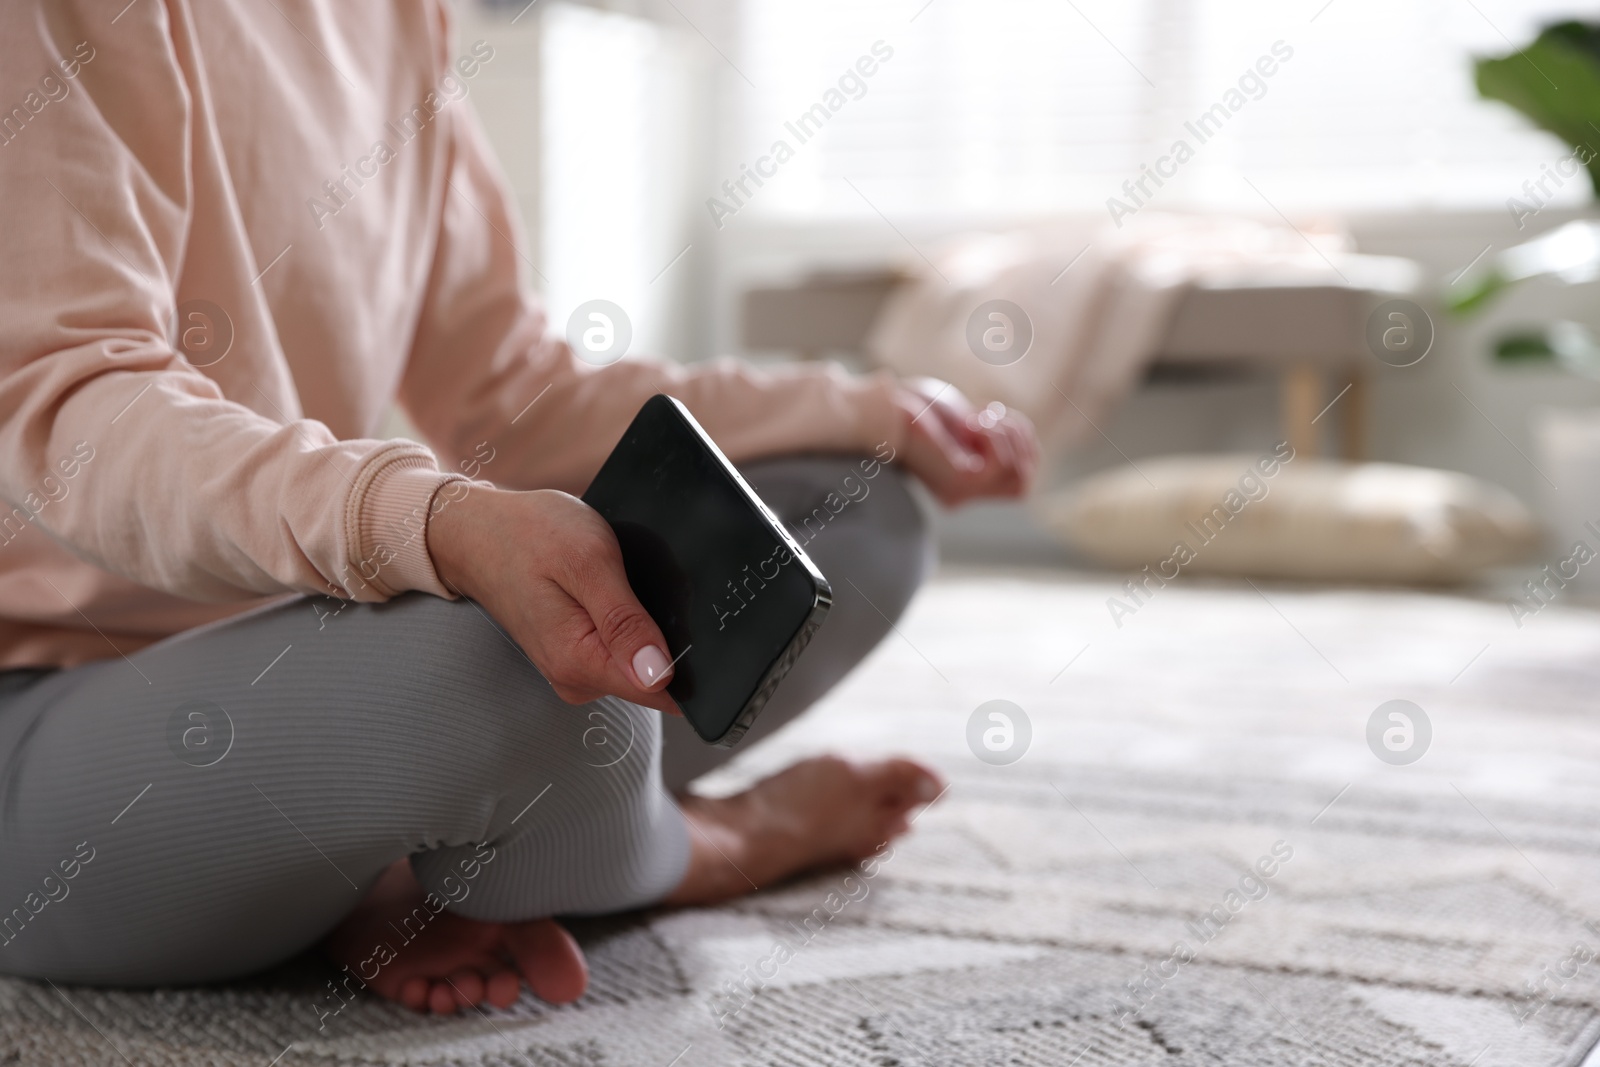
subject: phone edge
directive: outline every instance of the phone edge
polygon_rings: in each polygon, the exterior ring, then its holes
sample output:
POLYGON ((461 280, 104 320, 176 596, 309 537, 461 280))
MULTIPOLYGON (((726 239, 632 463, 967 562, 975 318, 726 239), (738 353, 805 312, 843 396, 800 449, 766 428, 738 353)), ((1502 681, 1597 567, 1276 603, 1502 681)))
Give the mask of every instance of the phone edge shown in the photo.
POLYGON ((831 589, 825 581, 815 589, 816 597, 811 610, 794 637, 764 675, 754 694, 724 734, 710 743, 718 747, 733 747, 742 738, 812 639, 827 615, 832 604, 831 589))
POLYGON ((828 613, 832 603, 832 586, 813 561, 681 401, 667 394, 655 394, 663 398, 720 462, 724 473, 735 482, 782 541, 794 560, 800 562, 812 583, 815 598, 811 609, 784 650, 777 656, 762 678, 755 691, 728 728, 717 738, 706 738, 691 720, 691 726, 702 741, 720 747, 732 747, 743 737, 774 691, 807 646, 828 613))

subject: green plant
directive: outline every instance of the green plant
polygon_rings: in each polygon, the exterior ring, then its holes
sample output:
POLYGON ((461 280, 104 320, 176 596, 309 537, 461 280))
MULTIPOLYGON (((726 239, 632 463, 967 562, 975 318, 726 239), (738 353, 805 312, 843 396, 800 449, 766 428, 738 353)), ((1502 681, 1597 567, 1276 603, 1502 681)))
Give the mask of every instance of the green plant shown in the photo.
POLYGON ((1600 380, 1600 342, 1587 327, 1571 321, 1559 321, 1540 328, 1529 328, 1511 331, 1500 336, 1495 343, 1494 358, 1500 364, 1554 364, 1569 372, 1594 380, 1600 380))
MULTIPOLYGON (((1585 167, 1597 200, 1600 195, 1600 113, 1600 24, 1569 21, 1548 26, 1528 45, 1507 55, 1475 59, 1475 83, 1481 96, 1508 104, 1534 123, 1572 145, 1573 157, 1585 167)), ((1536 277, 1554 277, 1571 286, 1600 279, 1600 223, 1576 221, 1497 254, 1450 285, 1443 300, 1450 310, 1463 316, 1481 309, 1512 284, 1536 277)), ((1504 363, 1555 362, 1569 370, 1590 377, 1600 376, 1600 343, 1579 323, 1559 322, 1542 328, 1524 329, 1501 337, 1495 344, 1495 360, 1504 363)))
POLYGON ((1592 146, 1600 143, 1600 46, 1600 24, 1567 21, 1546 27, 1527 47, 1504 56, 1481 58, 1475 61, 1476 86, 1481 96, 1513 106, 1538 126, 1558 136, 1576 149, 1588 148, 1586 166, 1596 197, 1600 199, 1600 163, 1592 146))

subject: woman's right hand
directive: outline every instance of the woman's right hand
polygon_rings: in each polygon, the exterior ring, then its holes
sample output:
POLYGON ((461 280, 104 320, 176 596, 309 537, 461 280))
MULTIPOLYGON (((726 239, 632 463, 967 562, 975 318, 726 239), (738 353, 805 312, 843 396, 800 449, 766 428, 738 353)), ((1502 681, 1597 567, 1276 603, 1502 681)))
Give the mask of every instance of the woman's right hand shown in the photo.
POLYGON ((675 714, 682 713, 663 690, 673 674, 666 641, 629 586, 617 540, 604 518, 577 498, 554 490, 515 492, 474 484, 463 498, 447 501, 429 517, 426 541, 438 575, 446 586, 478 602, 516 641, 562 700, 578 705, 608 695, 675 714))

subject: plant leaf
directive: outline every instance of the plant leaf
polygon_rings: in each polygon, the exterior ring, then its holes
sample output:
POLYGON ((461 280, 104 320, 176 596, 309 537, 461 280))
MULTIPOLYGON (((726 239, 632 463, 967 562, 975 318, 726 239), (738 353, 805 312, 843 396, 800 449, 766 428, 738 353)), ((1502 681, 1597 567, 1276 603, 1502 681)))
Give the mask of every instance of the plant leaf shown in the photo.
POLYGON ((1600 155, 1595 146, 1600 144, 1600 25, 1572 21, 1549 26, 1526 48, 1505 56, 1482 58, 1475 61, 1476 86, 1481 96, 1511 105, 1537 125, 1571 145, 1585 163, 1595 195, 1600 199, 1600 155))

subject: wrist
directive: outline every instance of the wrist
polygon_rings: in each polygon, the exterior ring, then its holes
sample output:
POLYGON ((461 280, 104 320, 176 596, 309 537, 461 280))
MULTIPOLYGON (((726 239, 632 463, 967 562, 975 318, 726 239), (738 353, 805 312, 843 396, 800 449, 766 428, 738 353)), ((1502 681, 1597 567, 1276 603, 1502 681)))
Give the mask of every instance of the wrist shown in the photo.
POLYGON ((949 407, 964 402, 964 397, 952 384, 944 380, 926 376, 901 379, 894 382, 894 404, 902 418, 902 433, 910 434, 915 426, 939 415, 935 408, 940 406, 949 407))
POLYGON ((946 383, 926 378, 898 379, 893 383, 892 404, 897 415, 896 425, 898 436, 897 446, 909 441, 920 423, 925 420, 924 416, 931 418, 935 414, 932 409, 939 396, 938 389, 946 383))
POLYGON ((442 501, 442 505, 431 511, 427 525, 426 540, 428 552, 440 581, 448 590, 463 595, 476 597, 472 562, 481 555, 476 543, 483 526, 485 509, 495 504, 490 498, 505 492, 485 485, 466 483, 471 486, 460 498, 442 501))

